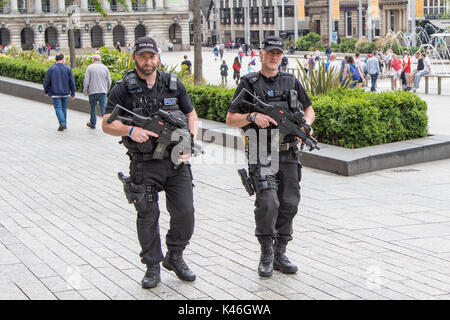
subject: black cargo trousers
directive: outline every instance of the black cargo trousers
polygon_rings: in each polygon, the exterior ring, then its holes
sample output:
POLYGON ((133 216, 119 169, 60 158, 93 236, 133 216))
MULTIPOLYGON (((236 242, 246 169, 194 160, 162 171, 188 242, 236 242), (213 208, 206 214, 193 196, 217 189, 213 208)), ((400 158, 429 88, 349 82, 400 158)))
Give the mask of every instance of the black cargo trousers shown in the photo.
MULTIPOLYGON (((279 171, 273 175, 263 176, 264 180, 269 182, 266 189, 256 193, 255 207, 254 211, 256 228, 255 234, 260 243, 266 242, 270 242, 274 239, 285 242, 292 240, 293 226, 293 220, 297 213, 300 200, 301 165, 298 159, 298 154, 292 150, 280 152, 279 171)), ((255 175, 257 181, 261 181, 261 164, 249 165, 249 169, 250 175, 255 175)))
POLYGON ((141 187, 141 191, 145 189, 146 197, 142 201, 134 204, 137 211, 137 230, 138 238, 142 251, 140 252, 141 262, 145 264, 156 264, 162 261, 164 257, 162 252, 159 225, 159 220, 160 212, 158 202, 158 192, 164 190, 166 197, 166 207, 170 216, 170 224, 169 229, 166 235, 166 243, 168 250, 175 251, 183 251, 188 243, 193 233, 194 227, 194 215, 192 174, 190 164, 186 163, 181 165, 178 169, 174 170, 174 165, 169 157, 161 160, 156 159, 139 161, 132 159, 130 165, 130 175, 133 183, 137 186, 141 187))

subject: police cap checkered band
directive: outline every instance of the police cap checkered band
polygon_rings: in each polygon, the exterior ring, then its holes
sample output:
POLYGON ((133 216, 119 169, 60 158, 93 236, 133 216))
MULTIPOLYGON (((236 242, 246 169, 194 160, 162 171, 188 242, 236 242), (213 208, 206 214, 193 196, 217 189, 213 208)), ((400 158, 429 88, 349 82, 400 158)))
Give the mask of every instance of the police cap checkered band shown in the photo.
POLYGON ((137 40, 134 47, 134 53, 138 55, 144 52, 151 52, 155 54, 159 53, 158 52, 158 48, 156 43, 154 39, 145 36, 138 39, 137 40))

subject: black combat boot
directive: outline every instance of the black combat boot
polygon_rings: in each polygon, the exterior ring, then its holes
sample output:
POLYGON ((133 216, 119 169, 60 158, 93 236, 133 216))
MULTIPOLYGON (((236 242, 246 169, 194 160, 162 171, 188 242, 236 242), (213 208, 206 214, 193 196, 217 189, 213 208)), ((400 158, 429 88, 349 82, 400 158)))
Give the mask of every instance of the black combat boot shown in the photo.
POLYGON ((193 281, 196 279, 196 275, 191 271, 183 259, 183 255, 182 251, 171 251, 169 250, 166 255, 162 263, 163 267, 170 271, 174 271, 179 279, 186 281, 193 281))
POLYGON ((287 274, 291 274, 296 273, 298 269, 296 265, 292 264, 286 256, 285 254, 286 250, 287 242, 276 239, 274 243, 274 268, 275 270, 279 270, 283 273, 287 274))
POLYGON ((155 264, 153 265, 147 265, 147 270, 144 277, 141 282, 142 286, 143 289, 153 288, 157 286, 161 279, 160 278, 160 266, 159 264, 155 264))
POLYGON ((260 262, 258 268, 258 274, 263 277, 268 277, 272 276, 273 270, 274 264, 273 266, 274 258, 274 252, 273 248, 272 239, 263 239, 265 240, 260 239, 259 241, 261 245, 261 251, 260 262))

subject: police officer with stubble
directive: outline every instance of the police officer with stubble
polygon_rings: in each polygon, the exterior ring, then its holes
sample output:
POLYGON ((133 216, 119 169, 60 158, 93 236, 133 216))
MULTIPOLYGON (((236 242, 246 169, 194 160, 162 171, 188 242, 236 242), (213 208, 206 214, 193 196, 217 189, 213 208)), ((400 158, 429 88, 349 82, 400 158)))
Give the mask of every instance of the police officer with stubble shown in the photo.
MULTIPOLYGON (((189 161, 191 154, 183 154, 180 150, 178 162, 182 164, 176 167, 171 157, 172 150, 168 147, 161 160, 153 158, 155 147, 156 134, 141 127, 123 124, 119 119, 108 124, 107 120, 117 104, 143 116, 149 116, 161 109, 184 119, 190 132, 196 137, 198 126, 198 118, 183 84, 172 74, 158 70, 159 56, 156 42, 151 37, 141 37, 136 41, 132 55, 136 68, 128 73, 111 89, 102 125, 103 131, 108 134, 122 137, 122 142, 128 150, 127 154, 130 158, 131 193, 146 193, 137 199, 144 199, 134 203, 137 213, 137 234, 142 251, 140 252, 141 262, 147 265, 147 270, 141 283, 143 288, 154 288, 160 281, 160 262, 167 269, 175 272, 178 277, 185 281, 194 281, 196 277, 183 260, 183 252, 193 234, 194 226, 194 215, 192 173, 189 161), (165 191, 167 209, 170 215, 170 227, 166 236, 167 254, 162 254, 158 220, 160 213, 158 203, 158 195, 159 191, 165 191)), ((125 111, 118 115, 128 117, 125 111)))
MULTIPOLYGON (((299 160, 301 139, 287 136, 281 141, 277 149, 278 155, 278 171, 267 174, 262 171, 275 158, 272 151, 267 152, 263 160, 259 151, 255 165, 251 164, 249 158, 249 174, 259 185, 256 197, 254 214, 256 227, 255 234, 261 246, 261 254, 258 269, 259 276, 270 277, 275 269, 287 274, 296 273, 298 269, 285 255, 287 243, 292 240, 293 226, 293 219, 297 213, 300 200, 301 165, 299 160)), ((279 71, 278 68, 283 56, 284 43, 280 37, 268 37, 262 42, 263 46, 259 53, 262 67, 260 71, 248 74, 242 77, 235 93, 234 98, 245 88, 266 103, 280 106, 288 112, 298 107, 303 111, 306 122, 310 125, 314 122, 315 114, 308 96, 299 81, 291 74, 279 71), (296 90, 295 105, 292 105, 291 90, 296 90)), ((233 103, 228 111, 226 122, 230 127, 241 128, 245 133, 252 129, 256 132, 258 144, 260 145, 260 137, 264 129, 276 128, 277 124, 275 120, 265 114, 257 112, 248 104, 240 103, 233 103)), ((265 150, 273 150, 270 146, 265 150)), ((256 142, 249 140, 249 144, 256 142)), ((271 139, 267 139, 269 145, 271 139)))

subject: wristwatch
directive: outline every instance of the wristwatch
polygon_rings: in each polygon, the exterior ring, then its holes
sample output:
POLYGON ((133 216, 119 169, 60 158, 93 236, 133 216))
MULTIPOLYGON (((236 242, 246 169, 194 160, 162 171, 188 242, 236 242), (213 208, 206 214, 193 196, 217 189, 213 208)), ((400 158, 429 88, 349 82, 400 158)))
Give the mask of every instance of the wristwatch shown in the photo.
POLYGON ((246 118, 247 121, 252 122, 253 122, 252 117, 252 113, 249 113, 246 118))

